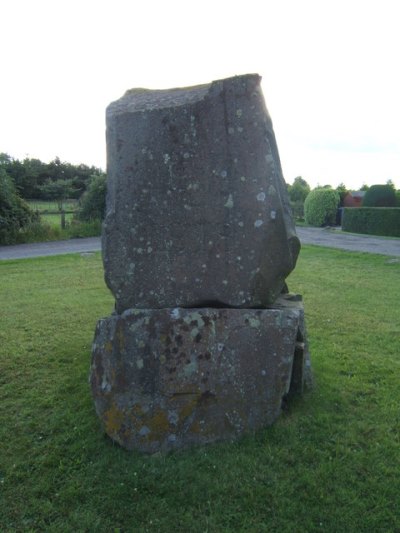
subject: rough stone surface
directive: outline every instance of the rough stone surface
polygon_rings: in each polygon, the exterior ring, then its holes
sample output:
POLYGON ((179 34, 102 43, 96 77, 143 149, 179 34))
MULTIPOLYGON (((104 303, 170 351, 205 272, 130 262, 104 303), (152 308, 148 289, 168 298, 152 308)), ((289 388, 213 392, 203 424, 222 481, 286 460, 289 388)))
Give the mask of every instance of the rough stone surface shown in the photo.
POLYGON ((300 247, 291 217, 271 120, 265 106, 258 75, 244 75, 196 87, 158 91, 134 88, 109 106, 107 112, 108 185, 107 210, 103 233, 103 255, 106 281, 116 300, 116 309, 119 314, 130 308, 219 307, 251 308, 262 307, 274 301, 282 289, 286 277, 294 267, 300 247))
POLYGON ((233 438, 272 423, 280 413, 282 401, 288 394, 302 391, 304 382, 310 377, 309 361, 305 338, 303 306, 299 298, 288 295, 280 298, 271 309, 218 309, 212 308, 130 309, 120 315, 115 314, 98 322, 94 340, 91 373, 91 384, 97 412, 108 435, 124 447, 150 453, 233 438))

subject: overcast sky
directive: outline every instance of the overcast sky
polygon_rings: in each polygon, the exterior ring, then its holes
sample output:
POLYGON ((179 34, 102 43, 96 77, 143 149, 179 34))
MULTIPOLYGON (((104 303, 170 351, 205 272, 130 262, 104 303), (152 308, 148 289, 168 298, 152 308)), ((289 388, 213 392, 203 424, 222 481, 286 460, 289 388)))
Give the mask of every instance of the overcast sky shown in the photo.
POLYGON ((291 183, 299 174, 313 186, 343 182, 350 188, 358 188, 363 184, 384 183, 391 178, 400 189, 400 3, 396 0, 115 0, 0 0, 1 27, 0 32, 0 150, 16 158, 33 157, 48 161, 58 156, 64 161, 105 167, 105 107, 131 87, 165 88, 203 83, 233 75, 257 72, 263 77, 262 85, 267 106, 272 117, 286 182, 291 183))

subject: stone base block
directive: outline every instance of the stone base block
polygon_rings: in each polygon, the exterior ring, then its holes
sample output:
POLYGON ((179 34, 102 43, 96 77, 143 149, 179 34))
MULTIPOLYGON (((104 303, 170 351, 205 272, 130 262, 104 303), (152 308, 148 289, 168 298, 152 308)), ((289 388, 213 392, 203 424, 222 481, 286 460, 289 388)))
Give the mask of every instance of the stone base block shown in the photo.
POLYGON ((115 314, 98 322, 94 338, 90 379, 97 413, 108 435, 125 448, 151 453, 213 442, 219 440, 232 440, 243 434, 271 424, 280 414, 283 399, 289 394, 302 392, 305 383, 310 382, 311 374, 304 324, 304 313, 300 296, 286 295, 278 299, 274 306, 268 309, 186 308, 164 309, 130 309, 119 315, 115 314))

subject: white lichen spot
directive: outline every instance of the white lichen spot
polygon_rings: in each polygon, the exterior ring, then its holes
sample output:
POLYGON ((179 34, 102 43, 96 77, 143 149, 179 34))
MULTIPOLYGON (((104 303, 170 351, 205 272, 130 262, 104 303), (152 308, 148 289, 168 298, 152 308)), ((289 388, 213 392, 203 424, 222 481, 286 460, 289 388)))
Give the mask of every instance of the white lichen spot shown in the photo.
POLYGON ((143 249, 142 248, 138 248, 137 251, 138 254, 142 254, 143 253, 143 249))
POLYGON ((206 264, 202 264, 202 268, 205 269, 207 268, 207 265, 206 264))
POLYGON ((240 261, 241 261, 241 256, 237 256, 237 260, 240 261))
POLYGON ((232 194, 229 194, 228 199, 224 205, 225 207, 230 209, 233 208, 234 204, 232 194))
POLYGON ((238 223, 239 227, 244 227, 244 222, 243 221, 239 221, 238 223))
POLYGON ((227 280, 223 280, 222 283, 222 284, 226 286, 228 283, 228 281, 227 280))
POLYGON ((136 365, 139 370, 143 368, 144 364, 143 359, 139 358, 136 361, 136 365))
POLYGON ((243 112, 242 113, 242 109, 237 109, 236 111, 236 115, 239 119, 241 117, 243 112))
POLYGON ((241 176, 240 179, 243 183, 244 182, 246 181, 246 177, 245 176, 241 176))
POLYGON ((139 431, 139 435, 143 437, 147 436, 151 431, 147 426, 142 426, 140 430, 139 431))
POLYGON ((147 249, 147 253, 149 253, 149 255, 152 251, 153 250, 152 247, 149 246, 147 249))
POLYGON ((224 348, 224 344, 222 343, 218 343, 217 346, 218 351, 221 352, 224 348))
POLYGON ((192 209, 190 205, 186 204, 184 204, 184 209, 190 211, 192 209))
POLYGON ((263 202, 265 201, 266 196, 264 192, 260 192, 257 196, 257 200, 263 202))
POLYGON ((258 328, 260 324, 260 321, 258 319, 254 318, 250 318, 249 321, 250 327, 254 328, 258 328))
POLYGON ((226 170, 222 170, 220 173, 220 176, 224 178, 227 177, 227 172, 226 170))
POLYGON ((234 158, 233 161, 236 165, 238 161, 238 159, 236 158, 234 158))
POLYGON ((168 154, 164 154, 164 163, 167 164, 168 164, 168 163, 170 160, 170 155, 168 154))
POLYGON ((179 420, 179 416, 177 412, 174 410, 170 410, 172 411, 168 411, 168 420, 171 424, 175 425, 177 424, 179 420))
POLYGON ((219 259, 220 258, 220 254, 216 254, 216 258, 219 259))
POLYGON ((265 223, 261 220, 259 219, 255 221, 254 226, 257 228, 264 224, 265 223))
POLYGON ((241 133, 243 132, 243 128, 239 126, 238 128, 237 126, 237 130, 240 134, 241 133))
POLYGON ((213 245, 213 241, 210 240, 208 243, 211 247, 212 243, 213 245))
POLYGON ((268 164, 272 164, 274 161, 273 155, 271 154, 267 154, 265 157, 265 159, 268 164))
POLYGON ((275 195, 276 195, 276 190, 274 186, 273 185, 269 185, 271 186, 268 189, 268 194, 272 196, 275 195))
POLYGON ((265 370, 262 370, 261 373, 262 376, 266 376, 266 374, 267 374, 265 370))
POLYGON ((271 220, 275 220, 276 218, 276 213, 277 215, 276 211, 272 210, 270 213, 270 216, 271 220))
POLYGON ((174 308, 171 312, 170 314, 171 318, 176 319, 178 319, 180 315, 180 311, 179 308, 174 308))
POLYGON ((183 155, 184 159, 188 159, 190 156, 191 155, 187 152, 186 151, 183 155))
POLYGON ((229 127, 228 129, 228 133, 231 135, 234 134, 234 130, 235 131, 233 127, 229 127))

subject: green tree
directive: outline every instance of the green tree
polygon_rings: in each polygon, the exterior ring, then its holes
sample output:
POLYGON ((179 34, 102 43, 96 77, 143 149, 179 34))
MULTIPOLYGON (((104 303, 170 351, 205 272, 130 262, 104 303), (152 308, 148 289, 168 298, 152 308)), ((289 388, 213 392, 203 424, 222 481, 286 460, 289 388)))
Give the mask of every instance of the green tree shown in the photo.
POLYGON ((287 186, 289 198, 293 214, 296 219, 302 219, 304 216, 304 202, 306 198, 310 191, 310 187, 306 181, 300 176, 295 178, 295 179, 292 185, 287 186))
POLYGON ((343 205, 344 199, 345 197, 348 193, 349 192, 345 184, 342 182, 337 186, 335 190, 339 194, 340 202, 340 207, 344 206, 343 205))
POLYGON ((57 179, 59 180, 53 181, 49 180, 42 186, 40 188, 45 199, 50 200, 55 200, 57 203, 59 211, 63 211, 64 203, 73 193, 73 180, 57 179))
POLYGON ((19 196, 14 183, 3 167, 0 164, 0 244, 12 244, 15 240, 16 235, 21 228, 38 219, 38 217, 19 196))
POLYGON ((316 188, 310 192, 305 201, 304 206, 305 221, 312 226, 320 227, 326 225, 336 225, 336 220, 337 210, 340 199, 338 192, 332 189, 324 188, 316 188))
POLYGON ((378 185, 372 185, 366 192, 363 198, 362 207, 396 207, 396 195, 395 191, 394 186, 390 185, 376 184, 378 185))
POLYGON ((83 221, 103 220, 105 214, 106 196, 106 176, 103 172, 102 174, 93 175, 86 192, 82 196, 79 202, 80 206, 78 211, 77 218, 83 221))

